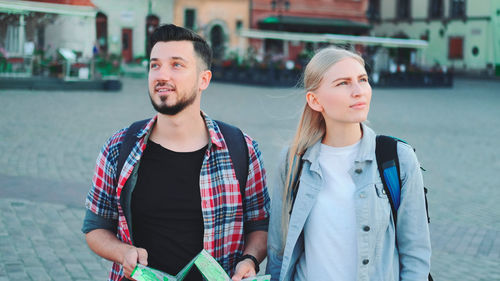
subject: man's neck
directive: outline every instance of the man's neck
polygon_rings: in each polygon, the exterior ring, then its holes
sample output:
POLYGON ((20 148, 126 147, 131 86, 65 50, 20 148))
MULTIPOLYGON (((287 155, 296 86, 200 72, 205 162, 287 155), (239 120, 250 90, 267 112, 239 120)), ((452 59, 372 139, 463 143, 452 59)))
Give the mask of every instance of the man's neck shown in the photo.
POLYGON ((163 114, 159 114, 150 137, 151 140, 170 150, 178 152, 188 152, 195 151, 205 146, 208 142, 209 136, 204 119, 201 115, 199 109, 194 110, 187 107, 186 109, 173 116, 163 114))

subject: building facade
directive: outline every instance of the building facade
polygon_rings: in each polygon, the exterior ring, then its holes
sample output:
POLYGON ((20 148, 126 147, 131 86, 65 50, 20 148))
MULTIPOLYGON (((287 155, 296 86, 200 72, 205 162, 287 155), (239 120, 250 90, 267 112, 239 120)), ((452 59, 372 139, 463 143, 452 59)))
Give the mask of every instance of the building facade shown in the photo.
POLYGON ((173 22, 174 0, 147 0, 142 1, 128 0, 91 0, 97 8, 95 27, 96 33, 95 38, 99 51, 111 54, 116 54, 121 55, 123 60, 127 62, 137 59, 148 57, 151 46, 149 46, 148 41, 149 37, 158 25, 173 22))
MULTIPOLYGON (((428 41, 429 45, 423 52, 420 62, 424 68, 440 67, 446 69, 453 69, 458 72, 473 72, 493 75, 496 69, 500 73, 500 0, 484 0, 480 1, 462 0, 371 0, 368 15, 374 27, 370 35, 375 36, 420 39, 428 41)), ((411 62, 412 58, 408 57, 412 52, 406 52, 396 58, 400 64, 411 62)))
POLYGON ((56 51, 56 48, 65 48, 74 49, 80 52, 84 55, 90 56, 92 52, 92 41, 87 40, 87 36, 95 37, 94 23, 96 7, 88 0, 63 0, 59 1, 55 0, 33 1, 10 1, 0 0, 0 36, 1 40, 0 43, 7 57, 22 57, 31 55, 36 51, 43 51, 51 55, 56 51), (65 26, 69 26, 72 28, 60 28, 60 25, 65 26))
POLYGON ((0 34, 3 39, 0 43, 7 56, 21 56, 33 54, 33 50, 43 51, 45 56, 54 56, 62 48, 74 51, 89 59, 98 53, 107 55, 112 54, 119 56, 127 63, 136 58, 148 57, 148 39, 155 27, 162 23, 171 23, 173 19, 173 0, 150 0, 146 1, 120 0, 46 0, 18 1, 0 0, 0 34))
POLYGON ((206 39, 212 48, 215 60, 222 60, 227 57, 234 55, 240 50, 245 50, 247 47, 247 40, 240 37, 238 33, 240 29, 249 27, 250 0, 179 0, 175 1, 174 24, 188 28, 196 32, 206 39))
MULTIPOLYGON (((272 1, 264 0, 253 0, 251 7, 252 11, 251 15, 252 29, 268 31, 279 31, 299 33, 320 34, 326 33, 331 34, 367 35, 371 27, 366 16, 366 12, 368 8, 368 0, 337 0, 333 1, 317 0, 272 1)), ((278 59, 295 60, 305 50, 311 51, 321 46, 317 43, 309 43, 298 41, 288 41, 269 39, 252 39, 251 43, 253 47, 258 53, 267 55, 278 59)))

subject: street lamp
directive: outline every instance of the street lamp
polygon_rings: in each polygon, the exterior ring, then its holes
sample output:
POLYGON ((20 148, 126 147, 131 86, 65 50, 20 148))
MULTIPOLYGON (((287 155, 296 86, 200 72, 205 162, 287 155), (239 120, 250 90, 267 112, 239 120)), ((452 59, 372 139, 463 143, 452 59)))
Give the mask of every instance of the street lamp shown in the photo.
POLYGON ((282 15, 284 11, 288 11, 290 7, 290 1, 286 0, 272 0, 271 3, 271 7, 273 11, 277 10, 278 14, 278 29, 281 30, 282 30, 282 15))

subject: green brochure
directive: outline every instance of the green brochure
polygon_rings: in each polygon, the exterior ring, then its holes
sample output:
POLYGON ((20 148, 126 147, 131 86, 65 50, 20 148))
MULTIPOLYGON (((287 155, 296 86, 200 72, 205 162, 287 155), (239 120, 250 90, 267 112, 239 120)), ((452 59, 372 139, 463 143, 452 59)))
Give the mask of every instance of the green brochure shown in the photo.
MULTIPOLYGON (((202 250, 199 254, 192 259, 175 277, 161 271, 138 264, 132 273, 132 278, 138 281, 182 281, 194 265, 195 265, 203 276, 206 281, 231 281, 231 279, 220 265, 206 250, 202 250)), ((263 276, 258 276, 242 279, 242 281, 270 281, 271 277, 270 275, 265 275, 263 276)))

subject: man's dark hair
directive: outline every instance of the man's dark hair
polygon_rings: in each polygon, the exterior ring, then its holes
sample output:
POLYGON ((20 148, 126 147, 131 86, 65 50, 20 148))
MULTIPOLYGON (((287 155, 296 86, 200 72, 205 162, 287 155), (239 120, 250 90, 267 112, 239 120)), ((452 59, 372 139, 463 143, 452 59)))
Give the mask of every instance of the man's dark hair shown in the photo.
POLYGON ((150 43, 151 49, 158 42, 181 41, 192 41, 195 53, 201 58, 206 65, 207 69, 211 68, 212 55, 212 51, 210 47, 204 39, 194 32, 188 29, 171 24, 167 24, 157 27, 153 33, 150 38, 150 43))

